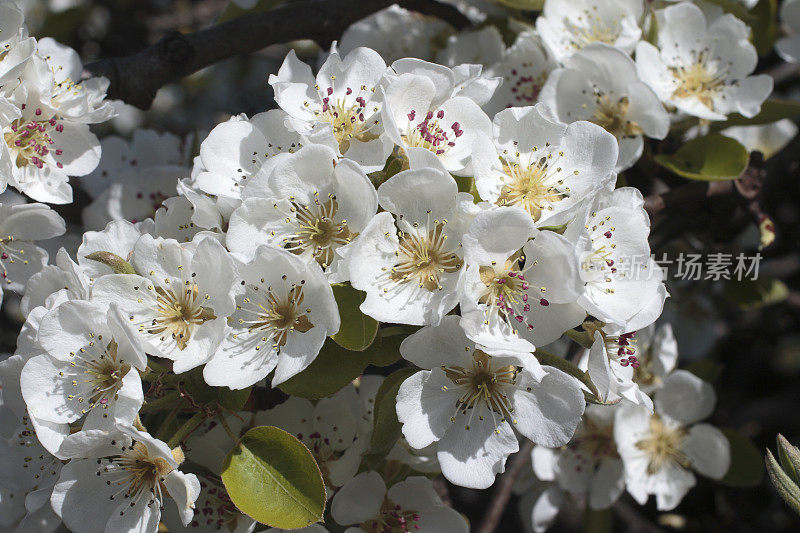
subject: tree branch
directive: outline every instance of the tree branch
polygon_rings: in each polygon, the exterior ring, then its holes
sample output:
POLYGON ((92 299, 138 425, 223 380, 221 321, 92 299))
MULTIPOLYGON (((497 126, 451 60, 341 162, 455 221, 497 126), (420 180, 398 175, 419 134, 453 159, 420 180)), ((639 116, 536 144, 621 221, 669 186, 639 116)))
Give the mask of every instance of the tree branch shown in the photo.
MULTIPOLYGON (((109 97, 122 100, 141 109, 149 109, 158 90, 163 86, 227 58, 254 52, 271 45, 302 39, 311 39, 324 48, 328 48, 333 40, 337 40, 349 25, 392 4, 394 0, 300 0, 286 3, 270 11, 241 17, 200 31, 186 34, 170 33, 153 45, 132 56, 106 59, 86 65, 85 70, 92 76, 105 76, 110 80, 109 97)), ((453 7, 428 0, 408 0, 401 3, 404 7, 442 18, 458 29, 468 26, 469 20, 453 7)))
POLYGON ((513 487, 516 480, 524 468, 528 466, 533 445, 531 441, 526 439, 518 452, 510 459, 508 469, 499 479, 487 512, 478 530, 478 533, 493 533, 499 524, 505 512, 508 503, 511 496, 513 487))

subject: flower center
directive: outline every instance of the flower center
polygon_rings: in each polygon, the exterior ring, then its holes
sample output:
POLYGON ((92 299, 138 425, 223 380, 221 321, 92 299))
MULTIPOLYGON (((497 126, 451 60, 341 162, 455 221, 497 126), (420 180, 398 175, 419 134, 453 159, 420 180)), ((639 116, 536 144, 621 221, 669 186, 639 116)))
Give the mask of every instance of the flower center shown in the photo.
POLYGON ((570 46, 577 51, 593 43, 603 43, 612 45, 616 42, 620 35, 622 28, 619 20, 605 20, 598 16, 592 14, 589 10, 585 10, 582 17, 578 17, 579 24, 573 23, 570 19, 563 18, 564 27, 568 32, 566 38, 570 46))
MULTIPOLYGON (((514 386, 517 375, 521 369, 511 365, 496 368, 492 368, 492 357, 480 350, 475 350, 472 357, 472 365, 467 368, 459 366, 441 366, 442 370, 461 394, 456 403, 456 413, 460 411, 464 414, 471 410, 471 414, 465 429, 470 430, 469 424, 477 411, 479 420, 484 420, 484 412, 488 411, 497 426, 496 413, 501 416, 500 422, 510 419, 514 411, 513 407, 506 393, 508 388, 514 386)), ((456 419, 453 415, 451 421, 456 419)), ((517 421, 512 419, 513 424, 517 421)))
MULTIPOLYGON (((289 335, 295 332, 304 333, 315 327, 306 314, 312 312, 310 308, 302 309, 304 294, 301 280, 301 285, 295 285, 282 297, 278 295, 269 286, 267 297, 259 303, 253 303, 252 295, 243 298, 241 305, 237 305, 237 309, 253 315, 253 319, 239 318, 237 323, 248 326, 248 333, 259 332, 265 332, 265 336, 261 338, 261 342, 271 342, 273 349, 277 350, 286 345, 289 335)), ((260 345, 254 349, 260 350, 260 345)), ((254 290, 257 290, 257 286, 253 286, 254 290)))
MULTIPOLYGON (((122 381, 131 368, 130 364, 118 359, 117 346, 116 341, 112 339, 104 349, 97 349, 95 341, 90 341, 88 345, 75 352, 70 352, 69 357, 74 358, 71 363, 82 375, 83 381, 72 380, 72 386, 77 392, 66 397, 71 401, 76 401, 80 404, 86 403, 86 408, 80 410, 83 415, 98 405, 107 410, 110 402, 117 399, 117 393, 122 387, 122 381), (87 395, 86 388, 87 384, 89 388, 87 395)), ((102 342, 103 336, 98 334, 97 339, 102 342)))
MULTIPOLYGON (((380 122, 372 117, 381 109, 376 105, 368 116, 364 114, 367 109, 367 102, 365 95, 370 98, 375 88, 368 89, 366 85, 362 85, 357 95, 353 97, 354 93, 353 88, 347 87, 343 98, 333 98, 334 87, 328 87, 323 95, 318 85, 316 88, 322 101, 321 111, 315 111, 316 118, 320 121, 330 123, 333 129, 334 136, 338 143, 340 153, 344 154, 349 150, 352 139, 362 142, 367 142, 378 138, 378 135, 370 130, 380 122)), ((335 83, 335 76, 330 80, 335 83)), ((307 101, 303 105, 309 105, 307 101)))
MULTIPOLYGON (((4 139, 11 152, 12 158, 17 168, 23 168, 29 165, 42 169, 48 156, 52 159, 63 154, 61 149, 51 150, 51 145, 55 142, 50 135, 54 130, 59 133, 63 131, 63 125, 58 123, 54 117, 50 119, 41 121, 17 119, 4 131, 4 139)), ((55 163, 58 168, 63 168, 63 163, 56 161, 55 163)), ((36 114, 41 116, 41 109, 37 109, 36 114)))
POLYGON ((619 458, 615 443, 613 436, 613 424, 601 425, 585 416, 583 422, 579 427, 575 435, 568 445, 568 448, 573 451, 581 464, 575 466, 576 471, 580 471, 591 462, 595 464, 604 458, 619 458))
POLYGON ((649 475, 655 474, 668 464, 673 464, 687 469, 689 464, 687 456, 682 452, 682 446, 687 434, 686 430, 680 427, 670 427, 664 423, 659 415, 652 415, 650 421, 649 435, 636 443, 636 447, 646 453, 649 458, 647 470, 649 475))
POLYGON ((338 203, 335 196, 330 195, 327 201, 320 201, 317 197, 312 205, 308 206, 293 202, 290 208, 295 218, 287 217, 287 221, 293 224, 295 228, 294 234, 283 239, 284 247, 289 251, 298 255, 310 253, 323 268, 329 267, 335 257, 335 251, 338 247, 349 243, 358 234, 350 232, 346 220, 342 219, 337 222, 338 203))
POLYGON ((359 525, 361 529, 369 533, 403 533, 416 532, 421 528, 414 522, 420 521, 420 516, 416 511, 404 509, 387 498, 386 498, 383 503, 378 516, 372 519, 366 521, 359 525))
POLYGON ((205 322, 216 318, 212 309, 202 305, 204 299, 199 294, 199 286, 185 282, 185 290, 175 291, 171 288, 165 289, 161 287, 156 288, 157 298, 157 317, 153 319, 151 327, 147 329, 148 333, 156 335, 168 332, 176 342, 180 351, 185 349, 195 328, 205 322))
POLYGON ((714 97, 718 95, 725 86, 725 72, 714 72, 718 69, 709 64, 707 56, 701 52, 695 62, 688 66, 677 66, 670 69, 678 84, 671 97, 681 99, 695 97, 703 104, 710 109, 714 109, 714 97))
POLYGON ((538 261, 533 261, 520 268, 520 263, 525 263, 525 258, 520 254, 514 254, 501 268, 497 265, 487 266, 481 266, 479 270, 480 278, 485 287, 483 294, 479 297, 479 302, 489 306, 487 313, 490 321, 492 316, 500 316, 509 323, 515 321, 519 324, 524 324, 528 330, 533 330, 533 325, 528 322, 525 314, 531 310, 531 304, 537 304, 545 307, 551 305, 545 297, 546 287, 532 288, 525 276, 525 272, 538 265, 538 261))
MULTIPOLYGON (((122 447, 122 453, 118 456, 107 459, 108 464, 100 467, 96 475, 107 477, 106 484, 120 486, 119 492, 110 496, 109 500, 114 500, 121 493, 124 499, 130 499, 132 508, 138 503, 146 500, 148 506, 156 503, 160 505, 167 491, 163 482, 165 476, 175 469, 165 458, 151 456, 146 446, 140 442, 136 442, 128 447, 122 447)), ((97 459, 98 465, 102 465, 102 459, 97 459)))
POLYGON ((618 138, 637 136, 643 133, 642 129, 637 123, 626 119, 630 105, 628 97, 623 97, 616 100, 612 99, 611 95, 603 94, 596 94, 595 100, 596 104, 594 115, 591 121, 600 126, 618 138))
MULTIPOLYGON (((516 69, 511 69, 511 77, 506 77, 506 83, 510 83, 510 91, 517 102, 521 102, 521 105, 532 105, 536 103, 539 94, 548 76, 548 72, 544 72, 535 77, 533 74, 526 75, 520 72, 516 69)), ((537 66, 524 61, 519 65, 523 69, 529 69, 537 66)))
POLYGON ((415 110, 411 110, 407 115, 409 120, 408 133, 402 137, 408 147, 422 147, 438 155, 443 154, 456 144, 454 140, 464 134, 458 122, 453 122, 448 129, 444 121, 445 115, 444 110, 438 110, 434 116, 434 111, 428 111, 423 120, 414 126, 414 121, 419 118, 415 110))
POLYGON ((391 268, 390 279, 398 283, 405 283, 411 281, 418 283, 419 287, 429 291, 442 290, 439 277, 444 273, 455 273, 461 268, 462 262, 459 256, 447 248, 447 236, 445 232, 446 220, 434 221, 433 228, 426 234, 400 232, 399 250, 395 254, 398 260, 396 264, 391 268))
MULTIPOLYGON (((562 185, 563 181, 555 178, 551 173, 551 156, 544 156, 525 165, 519 162, 503 161, 504 183, 496 203, 502 206, 515 205, 523 207, 530 214, 534 221, 538 221, 541 217, 544 210, 554 210, 552 204, 559 202, 568 196, 569 188, 565 188, 563 192, 558 190, 558 186, 562 185)), ((562 172, 562 168, 556 167, 556 173, 562 172)), ((563 156, 563 152, 559 152, 559 156, 563 156)))

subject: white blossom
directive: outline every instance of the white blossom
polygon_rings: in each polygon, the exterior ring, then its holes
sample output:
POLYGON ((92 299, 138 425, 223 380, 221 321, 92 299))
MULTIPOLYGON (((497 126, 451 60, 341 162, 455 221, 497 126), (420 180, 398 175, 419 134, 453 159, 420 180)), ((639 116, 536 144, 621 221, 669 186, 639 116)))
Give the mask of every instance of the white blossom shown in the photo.
POLYGON ((337 333, 340 323, 339 314, 331 288, 318 265, 306 262, 290 253, 279 249, 264 246, 259 248, 251 261, 238 267, 238 281, 231 290, 235 293, 236 308, 228 317, 229 330, 204 368, 204 378, 212 386, 227 386, 233 389, 245 388, 261 380, 275 369, 272 385, 276 386, 305 369, 316 358, 327 336, 337 333))
POLYGON ((577 380, 554 368, 540 365, 531 353, 489 355, 469 341, 459 326, 457 317, 445 317, 439 326, 429 326, 410 336, 401 343, 401 356, 423 369, 405 380, 400 387, 397 398, 397 414, 406 440, 413 448, 423 448, 435 442, 439 445, 437 456, 444 476, 453 483, 472 488, 485 488, 493 485, 495 474, 504 471, 506 457, 519 449, 514 429, 538 444, 554 447, 562 445, 569 441, 584 411, 585 403, 577 380))
POLYGON ((639 504, 645 505, 650 494, 655 495, 658 509, 664 511, 674 509, 696 481, 693 471, 714 479, 721 479, 726 473, 731 461, 729 441, 721 431, 711 425, 698 422, 710 415, 715 406, 716 398, 713 388, 707 383, 687 371, 677 370, 666 379, 663 387, 656 393, 654 415, 641 406, 623 405, 617 411, 614 428, 614 436, 624 465, 627 490, 639 504))
POLYGON ((645 41, 638 42, 636 49, 636 63, 639 77, 653 89, 662 101, 689 115, 711 120, 725 120, 728 114, 737 112, 746 117, 754 117, 760 110, 761 104, 772 91, 773 79, 766 75, 751 76, 758 59, 755 49, 748 39, 751 30, 732 14, 726 14, 708 22, 700 9, 693 4, 682 2, 657 11, 658 37, 658 48, 645 41))

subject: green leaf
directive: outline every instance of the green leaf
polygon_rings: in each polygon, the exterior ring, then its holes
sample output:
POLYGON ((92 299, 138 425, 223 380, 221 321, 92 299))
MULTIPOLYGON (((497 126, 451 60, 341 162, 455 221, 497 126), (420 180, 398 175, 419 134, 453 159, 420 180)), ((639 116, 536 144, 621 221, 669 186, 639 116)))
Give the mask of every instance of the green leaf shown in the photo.
POLYGON ((766 467, 771 481, 775 489, 784 500, 792 509, 796 513, 800 514, 800 489, 788 475, 784 472, 771 452, 767 449, 766 467))
POLYGON ((302 442, 284 430, 270 426, 260 426, 249 430, 229 453, 224 462, 221 477, 229 496, 239 510, 261 523, 281 529, 296 529, 305 527, 322 520, 326 501, 324 482, 319 468, 311 453, 302 442))
POLYGON ((777 439, 778 455, 782 468, 795 483, 800 483, 800 451, 779 433, 777 439))
POLYGON ((707 382, 712 383, 718 379, 724 368, 722 364, 709 358, 705 358, 693 362, 686 367, 686 370, 707 382))
POLYGON ((773 47, 778 34, 777 21, 777 0, 760 0, 751 11, 752 16, 756 19, 750 24, 752 31, 751 36, 755 47, 760 57, 766 57, 772 53, 773 47))
POLYGON ((498 0, 500 4, 504 5, 511 8, 526 11, 539 11, 543 9, 544 4, 545 0, 498 0))
POLYGON ((131 264, 119 256, 111 252, 103 251, 98 251, 87 255, 86 258, 104 264, 112 269, 115 274, 138 274, 131 264))
POLYGON ((749 159, 749 155, 746 148, 734 139, 717 134, 712 134, 707 136, 694 139, 686 143, 673 155, 656 155, 654 159, 656 163, 676 174, 689 179, 704 181, 717 181, 732 180, 738 178, 747 167, 749 159))
POLYGON ((722 8, 726 13, 730 13, 748 24, 757 21, 756 17, 752 14, 740 3, 735 0, 705 0, 709 3, 715 4, 722 8))
POLYGON ((243 408, 250 396, 250 395, 253 386, 238 390, 233 390, 226 387, 222 387, 218 388, 218 401, 221 406, 232 411, 238 411, 243 408))
POLYGON ((239 6, 234 2, 230 2, 228 6, 220 15, 217 20, 217 24, 219 24, 239 17, 256 13, 268 11, 282 4, 286 0, 259 0, 253 8, 245 9, 239 6))
POLYGON ((759 485, 763 477, 764 467, 761 453, 752 441, 737 431, 730 428, 719 428, 730 442, 731 462, 729 470, 720 482, 727 485, 737 487, 751 487, 759 485))
POLYGON ((181 375, 183 386, 186 391, 196 403, 202 404, 206 404, 217 401, 219 397, 217 389, 207 384, 203 377, 203 370, 201 366, 181 375))
POLYGON ((754 309, 782 302, 789 296, 789 289, 782 281, 771 278, 761 277, 757 279, 727 280, 723 288, 723 293, 726 299, 737 305, 742 309, 754 309))
POLYGON ((333 293, 337 303, 341 320, 340 330, 331 338, 338 344, 345 349, 353 351, 361 351, 367 348, 374 341, 379 325, 377 321, 361 312, 359 306, 365 301, 366 293, 354 288, 348 283, 332 284, 333 293))
POLYGON ((712 130, 717 131, 732 126, 744 126, 770 124, 785 118, 793 118, 800 115, 800 102, 793 100, 786 100, 774 98, 770 98, 763 102, 759 114, 751 118, 746 118, 739 114, 731 114, 726 121, 712 123, 712 130))
POLYGON ((401 425, 397 418, 396 409, 396 398, 400 385, 409 377, 420 370, 416 368, 405 368, 395 371, 386 378, 376 394, 373 412, 374 425, 370 445, 369 453, 378 456, 385 457, 400 437, 401 433, 401 425))
POLYGON ((378 336, 369 348, 363 351, 348 351, 329 339, 325 343, 317 358, 302 372, 277 386, 289 395, 310 399, 322 398, 333 394, 345 386, 361 374, 368 365, 387 366, 400 359, 399 346, 403 339, 399 336, 385 337, 378 336))

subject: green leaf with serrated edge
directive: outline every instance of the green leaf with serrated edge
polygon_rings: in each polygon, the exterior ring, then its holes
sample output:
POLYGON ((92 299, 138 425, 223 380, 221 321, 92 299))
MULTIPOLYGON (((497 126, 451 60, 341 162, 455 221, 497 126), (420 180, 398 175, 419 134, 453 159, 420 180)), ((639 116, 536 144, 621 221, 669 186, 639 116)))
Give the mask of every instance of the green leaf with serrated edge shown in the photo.
POLYGON ((220 405, 226 409, 233 411, 238 411, 243 408, 250 396, 252 387, 248 387, 240 390, 233 390, 226 387, 218 387, 218 401, 220 405))
POLYGON ((345 349, 355 351, 361 351, 367 348, 374 340, 378 330, 379 323, 374 319, 362 313, 359 307, 366 298, 366 293, 354 288, 348 283, 332 284, 332 288, 341 319, 341 325, 339 331, 331 337, 335 342, 345 349))
POLYGON ((690 179, 704 181, 723 181, 737 179, 747 167, 749 160, 749 154, 746 148, 734 139, 717 134, 712 134, 707 136, 696 138, 684 144, 675 154, 669 155, 660 154, 654 157, 655 162, 661 166, 680 176, 690 179))
POLYGON ((111 252, 103 251, 98 251, 87 255, 86 258, 106 265, 112 269, 117 274, 138 274, 131 264, 119 256, 111 252))
POLYGON ((345 386, 361 374, 368 365, 387 366, 400 359, 399 346, 404 337, 396 336, 384 338, 378 335, 370 347, 363 351, 348 351, 329 339, 325 343, 317 358, 302 372, 277 386, 289 395, 310 399, 322 398, 333 394, 345 386))
POLYGON ((217 24, 223 23, 239 17, 250 15, 255 13, 268 11, 282 4, 286 0, 259 0, 254 7, 247 9, 240 7, 234 2, 230 2, 228 6, 220 15, 217 20, 217 24))
POLYGON ((800 451, 779 433, 777 437, 778 457, 783 469, 796 484, 800 484, 800 451))
POLYGON ((685 369, 705 381, 712 383, 718 379, 723 369, 723 364, 708 358, 704 358, 693 362, 686 367, 685 369))
POLYGON ((374 422, 370 445, 369 453, 378 456, 385 456, 390 451, 401 435, 401 425, 397 418, 396 409, 396 398, 400 385, 409 377, 420 370, 416 368, 406 368, 395 371, 386 378, 376 394, 373 410, 373 418, 374 422))
POLYGON ((784 472, 771 452, 767 449, 766 464, 766 468, 773 486, 780 496, 792 509, 796 513, 800 514, 800 489, 788 475, 784 472))
POLYGON ((720 122, 714 122, 711 126, 712 131, 718 131, 725 128, 733 126, 744 126, 770 124, 783 119, 797 117, 800 113, 800 101, 771 98, 763 102, 759 114, 751 118, 747 118, 737 113, 729 115, 728 120, 720 122))
POLYGON ((498 0, 500 4, 504 5, 511 8, 526 11, 539 11, 543 9, 544 4, 545 0, 498 0))
POLYGON ((260 523, 281 529, 296 529, 306 527, 323 519, 326 501, 324 482, 319 468, 311 453, 304 444, 286 431, 270 426, 261 426, 249 430, 229 453, 224 462, 221 477, 229 496, 238 509, 260 523))
POLYGON ((740 487, 751 487, 760 484, 763 477, 764 467, 761 453, 752 441, 737 431, 730 428, 720 428, 730 443, 731 462, 728 472, 719 482, 729 486, 740 487))
POLYGON ((589 388, 590 391, 597 397, 598 391, 588 374, 572 363, 563 358, 538 349, 533 354, 542 365, 551 366, 574 377, 589 388))

